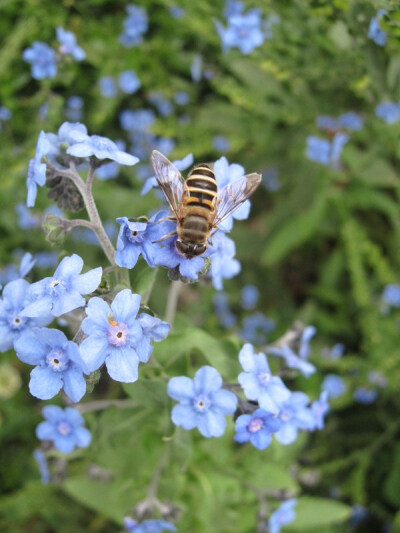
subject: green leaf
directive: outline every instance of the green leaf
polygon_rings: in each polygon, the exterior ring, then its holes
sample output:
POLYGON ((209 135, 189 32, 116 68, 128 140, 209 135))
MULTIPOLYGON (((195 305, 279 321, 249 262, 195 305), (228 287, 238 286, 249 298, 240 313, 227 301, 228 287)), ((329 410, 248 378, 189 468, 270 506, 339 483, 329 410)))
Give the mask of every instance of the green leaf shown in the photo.
POLYGON ((283 259, 288 253, 308 240, 315 234, 319 226, 325 215, 327 206, 327 197, 322 194, 308 210, 292 218, 272 236, 262 256, 262 260, 266 265, 270 265, 283 259))
POLYGON ((389 474, 384 486, 384 491, 385 495, 392 504, 398 507, 400 506, 400 444, 397 444, 394 452, 392 461, 392 465, 390 469, 389 474))
POLYGON ((296 518, 294 522, 287 526, 287 532, 320 532, 322 528, 332 524, 342 523, 349 518, 351 511, 350 507, 340 502, 332 500, 314 497, 301 497, 295 509, 296 514, 296 518))

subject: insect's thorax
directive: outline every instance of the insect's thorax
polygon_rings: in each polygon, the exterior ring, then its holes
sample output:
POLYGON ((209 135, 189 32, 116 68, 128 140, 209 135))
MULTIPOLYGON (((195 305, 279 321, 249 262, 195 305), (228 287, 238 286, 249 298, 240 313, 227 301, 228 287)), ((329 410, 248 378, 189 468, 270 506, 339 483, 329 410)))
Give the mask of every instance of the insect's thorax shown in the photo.
POLYGON ((209 234, 211 227, 210 222, 215 211, 217 192, 217 185, 214 172, 208 165, 203 164, 194 168, 190 173, 186 182, 189 194, 183 199, 183 216, 178 232, 179 237, 184 241, 193 242, 205 242, 209 234))

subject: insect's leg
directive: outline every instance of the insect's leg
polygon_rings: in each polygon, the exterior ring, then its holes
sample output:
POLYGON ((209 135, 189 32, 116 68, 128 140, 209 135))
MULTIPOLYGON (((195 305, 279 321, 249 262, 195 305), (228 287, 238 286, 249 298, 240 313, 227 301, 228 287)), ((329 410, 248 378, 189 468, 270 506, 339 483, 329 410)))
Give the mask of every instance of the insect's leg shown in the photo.
POLYGON ((148 221, 147 224, 157 224, 164 221, 170 221, 177 222, 176 218, 172 216, 167 216, 169 217, 164 217, 157 221, 152 222, 148 221))
POLYGON ((164 236, 160 239, 156 241, 152 241, 152 243, 157 243, 161 242, 167 238, 177 235, 177 232, 175 231, 173 232, 172 232, 164 236))

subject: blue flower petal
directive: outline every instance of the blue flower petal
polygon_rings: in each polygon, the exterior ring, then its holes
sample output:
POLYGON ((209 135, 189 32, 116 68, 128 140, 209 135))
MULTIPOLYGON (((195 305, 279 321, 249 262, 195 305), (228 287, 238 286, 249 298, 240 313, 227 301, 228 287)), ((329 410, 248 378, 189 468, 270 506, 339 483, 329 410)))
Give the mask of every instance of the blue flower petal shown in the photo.
POLYGON ((194 397, 195 392, 193 380, 189 378, 184 376, 174 377, 169 380, 168 385, 167 392, 169 396, 173 399, 177 401, 184 402, 190 402, 194 397))
POLYGON ((134 294, 133 295, 129 289, 124 289, 117 294, 112 303, 111 307, 114 317, 117 322, 122 322, 126 323, 132 315, 136 315, 139 310, 140 304, 141 295, 134 294))
POLYGON ((76 275, 80 273, 83 267, 83 259, 76 254, 72 254, 74 255, 68 257, 64 257, 58 266, 54 274, 53 278, 60 280, 64 280, 76 275))
POLYGON ((271 434, 264 430, 260 430, 252 435, 250 439, 251 443, 258 449, 263 450, 267 448, 270 444, 272 440, 271 434))
POLYGON ((222 377, 216 369, 210 366, 204 366, 196 372, 194 379, 194 386, 196 393, 201 393, 205 394, 216 391, 220 389, 223 383, 222 377))
POLYGON ((195 428, 197 424, 196 418, 194 415, 193 410, 190 406, 186 405, 178 404, 172 409, 171 416, 172 422, 176 425, 181 427, 186 430, 191 430, 195 428))
POLYGON ((39 365, 44 360, 46 356, 48 351, 47 344, 38 338, 34 333, 30 331, 25 331, 14 343, 14 348, 16 352, 18 358, 25 363, 33 365, 39 365))
POLYGON ((57 317, 61 315, 69 312, 85 305, 85 299, 77 291, 73 291, 69 293, 65 293, 62 297, 57 299, 53 302, 51 311, 53 315, 57 317))
POLYGON ((63 384, 61 374, 56 373, 47 367, 42 367, 38 366, 31 371, 31 377, 29 385, 29 388, 32 395, 42 400, 47 400, 54 397, 60 390, 63 384))
POLYGON ((219 437, 223 435, 226 426, 226 422, 224 416, 209 410, 198 418, 198 422, 197 426, 200 432, 204 437, 208 438, 215 437, 219 437))
POLYGON ((234 413, 236 409, 237 405, 237 398, 235 394, 229 391, 225 390, 218 390, 212 394, 212 405, 218 408, 223 414, 228 415, 234 413))
POLYGON ((74 281, 74 289, 80 293, 85 295, 93 292, 99 285, 101 281, 102 275, 102 268, 98 267, 78 276, 74 281))
POLYGON ((44 421, 39 424, 36 429, 36 435, 38 439, 43 440, 52 440, 52 439, 54 435, 54 428, 53 424, 48 421, 44 421))
POLYGON ((62 453, 68 453, 72 452, 75 447, 75 436, 73 435, 64 436, 60 435, 58 435, 52 438, 55 448, 62 453))
POLYGON ((74 402, 78 402, 84 395, 86 391, 86 382, 82 374, 82 371, 77 368, 71 368, 63 373, 64 391, 67 396, 74 402))
POLYGON ((134 349, 124 346, 126 347, 115 348, 106 359, 106 366, 109 374, 112 379, 125 383, 130 383, 135 382, 138 378, 138 371, 139 359, 134 349))
POLYGON ((81 356, 89 372, 93 372, 101 367, 105 360, 108 354, 110 347, 109 343, 105 337, 97 337, 92 335, 87 338, 83 340, 79 347, 81 356))
POLYGON ((89 430, 83 427, 79 427, 75 432, 76 442, 79 447, 88 447, 91 441, 91 434, 89 430))

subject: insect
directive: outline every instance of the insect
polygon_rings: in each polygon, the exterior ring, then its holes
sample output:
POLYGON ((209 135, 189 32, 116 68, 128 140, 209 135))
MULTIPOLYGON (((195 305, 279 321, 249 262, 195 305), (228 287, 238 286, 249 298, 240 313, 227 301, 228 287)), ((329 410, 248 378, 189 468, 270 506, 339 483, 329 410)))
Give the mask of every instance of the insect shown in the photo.
POLYGON ((157 181, 167 200, 177 223, 176 231, 164 237, 168 237, 177 234, 176 249, 188 258, 202 255, 208 247, 210 239, 218 229, 221 222, 251 196, 261 182, 261 175, 256 173, 248 174, 241 177, 228 184, 219 191, 214 172, 208 164, 200 164, 191 170, 186 181, 175 166, 163 155, 155 150, 150 154, 157 181))

